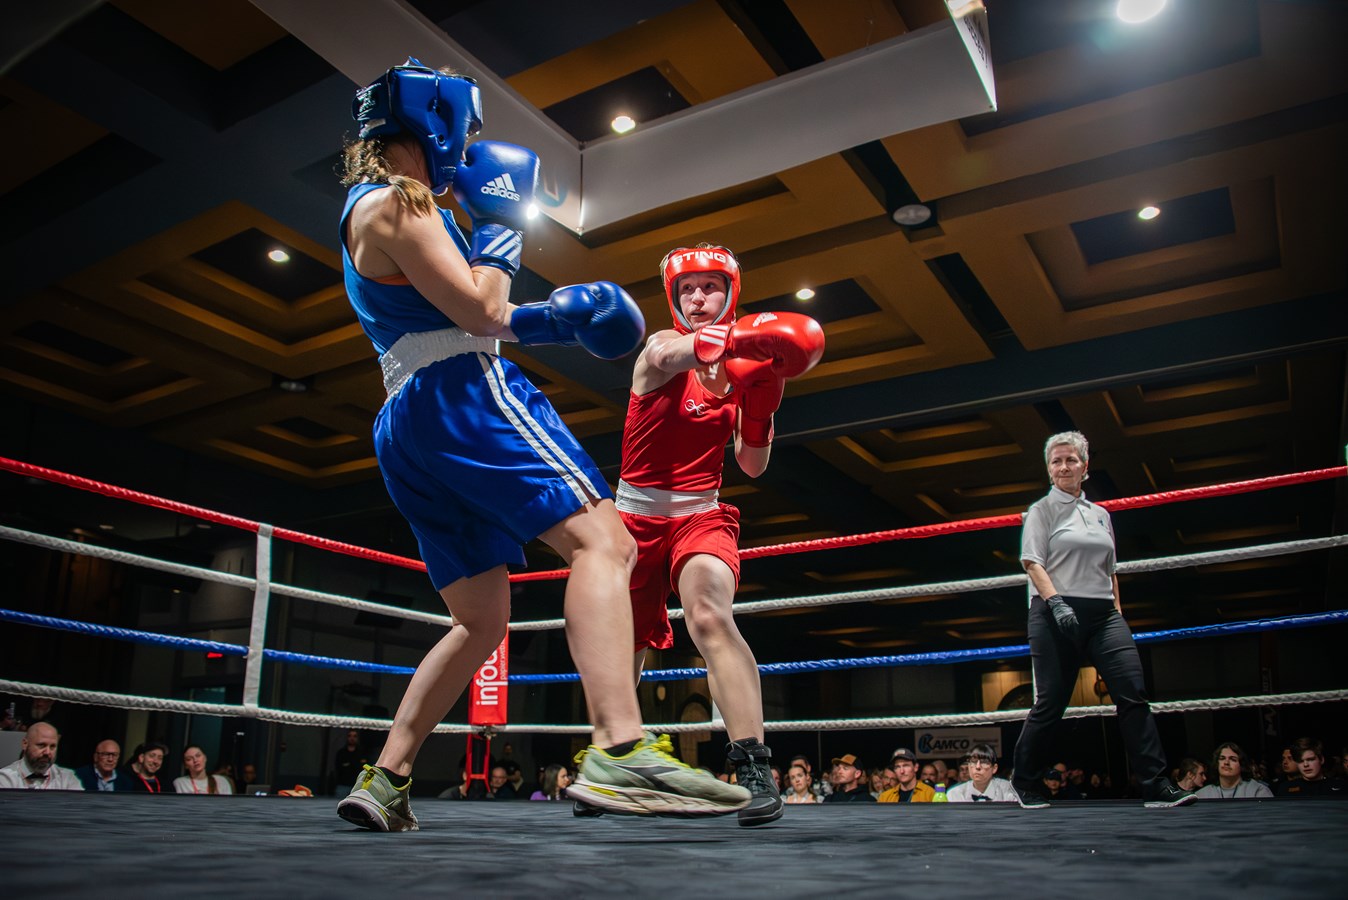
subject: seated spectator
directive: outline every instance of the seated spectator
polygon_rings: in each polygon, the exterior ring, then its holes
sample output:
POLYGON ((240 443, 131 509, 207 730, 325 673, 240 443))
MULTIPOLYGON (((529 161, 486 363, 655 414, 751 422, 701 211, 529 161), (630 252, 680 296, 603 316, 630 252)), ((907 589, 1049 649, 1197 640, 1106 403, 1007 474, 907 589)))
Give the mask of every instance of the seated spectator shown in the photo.
POLYGON ((201 748, 194 745, 186 748, 183 755, 183 763, 185 774, 175 779, 173 783, 174 792, 182 794, 219 795, 228 795, 233 793, 232 783, 224 776, 207 773, 207 758, 201 748))
POLYGON ((888 788, 885 783, 884 768, 876 767, 868 770, 867 782, 870 792, 873 796, 878 798, 879 794, 888 788))
POLYGON ((539 790, 534 792, 529 799, 535 801, 558 801, 565 800, 565 789, 573 782, 567 766, 552 764, 545 769, 539 790))
POLYGON ((1298 780, 1300 775, 1297 759, 1293 756, 1293 747, 1289 743, 1283 750, 1278 762, 1279 766, 1279 772, 1276 778, 1276 784, 1280 785, 1286 782, 1298 780))
POLYGON ((945 760, 940 759, 936 759, 931 763, 936 772, 936 779, 933 785, 937 783, 947 783, 949 768, 945 760))
POLYGON ((798 765, 803 768, 810 780, 812 792, 820 801, 831 792, 831 787, 826 780, 814 778, 812 765, 808 757, 801 753, 791 758, 790 765, 798 765))
POLYGON ((1177 783, 1183 791, 1196 792, 1206 784, 1206 767, 1199 760, 1192 758, 1184 758, 1179 765, 1177 783))
POLYGON ((972 747, 960 768, 969 773, 969 779, 958 784, 947 792, 948 802, 1001 802, 1018 803, 1018 798, 1008 780, 994 777, 999 769, 994 748, 987 744, 979 744, 972 747))
POLYGON ((808 773, 800 764, 790 765, 787 771, 787 787, 782 793, 784 802, 790 804, 807 804, 821 802, 814 790, 808 773))
MULTIPOLYGON (((891 762, 891 767, 895 774, 897 783, 895 787, 882 793, 877 800, 881 803, 897 803, 932 802, 935 795, 934 788, 920 781, 917 776, 918 766, 916 757, 912 750, 905 748, 899 748, 894 751, 891 762)), ((937 766, 939 772, 942 766, 937 766)))
MULTIPOLYGON (((439 794, 437 799, 448 800, 466 800, 477 801, 494 799, 488 784, 479 777, 470 779, 468 771, 468 759, 466 754, 459 759, 460 777, 460 783, 449 788, 439 794)), ((488 774, 496 767, 489 758, 485 763, 488 774)))
POLYGON ((238 793, 243 794, 251 794, 256 792, 254 786, 260 783, 259 782, 256 766, 252 763, 245 763, 240 766, 240 772, 237 778, 237 783, 238 793))
POLYGON ((850 754, 832 760, 831 780, 834 791, 824 800, 831 803, 850 802, 877 802, 866 788, 864 771, 858 764, 857 756, 850 754))
POLYGON ((1300 777, 1296 780, 1279 783, 1277 795, 1298 797, 1313 796, 1334 796, 1348 798, 1348 785, 1341 779, 1327 777, 1324 766, 1323 744, 1318 740, 1309 738, 1301 738, 1293 743, 1290 748, 1294 759, 1297 763, 1300 777))
POLYGON ((364 748, 360 732, 356 729, 347 729, 344 744, 335 752, 332 774, 334 789, 338 794, 344 794, 363 772, 365 766, 369 761, 369 754, 364 748))
POLYGON ((1212 759, 1212 768, 1217 774, 1217 781, 1208 783, 1195 793, 1199 799, 1255 799, 1270 798, 1274 795, 1266 784, 1249 778, 1250 759, 1239 746, 1230 741, 1217 746, 1212 759))
POLYGON ((1064 794, 1064 782, 1063 773, 1055 767, 1049 767, 1041 776, 1041 783, 1040 787, 1044 798, 1051 802, 1060 802, 1067 799, 1064 794))
POLYGON ((937 770, 934 764, 930 763, 925 763, 920 767, 918 779, 934 788, 938 782, 938 777, 937 770))
POLYGON ((120 746, 116 741, 109 739, 96 744, 92 763, 76 769, 75 774, 86 791, 130 791, 132 788, 128 778, 118 770, 120 763, 120 746))
POLYGON ((1058 790, 1053 799, 1060 801, 1076 801, 1084 799, 1084 795, 1070 782, 1068 775, 1069 770, 1066 762, 1057 762, 1053 767, 1058 773, 1058 790))
POLYGON ((0 789, 23 790, 55 790, 82 791, 83 787, 72 771, 57 765, 55 761, 60 735, 55 727, 44 722, 37 722, 29 725, 21 742, 21 754, 18 760, 0 769, 0 789))
POLYGON ((783 788, 782 780, 783 781, 781 768, 775 765, 769 766, 769 768, 774 784, 780 794, 783 788))
POLYGON ((168 748, 160 742, 147 742, 138 746, 134 752, 132 760, 126 770, 133 792, 163 793, 162 786, 157 774, 162 767, 168 748))
POLYGON ((508 775, 504 767, 500 765, 492 766, 488 775, 487 794, 491 799, 502 800, 508 800, 514 797, 513 790, 508 781, 508 775))

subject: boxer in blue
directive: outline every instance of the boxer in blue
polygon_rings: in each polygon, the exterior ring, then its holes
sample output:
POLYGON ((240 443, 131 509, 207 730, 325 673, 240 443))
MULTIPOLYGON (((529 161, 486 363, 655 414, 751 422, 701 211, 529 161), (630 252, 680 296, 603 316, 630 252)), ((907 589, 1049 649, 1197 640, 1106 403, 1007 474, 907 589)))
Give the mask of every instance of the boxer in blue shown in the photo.
POLYGON ((632 352, 644 336, 644 321, 634 301, 617 284, 602 282, 561 287, 544 301, 516 306, 507 302, 512 278, 519 269, 523 230, 538 178, 539 158, 526 148, 490 141, 466 142, 482 125, 480 95, 474 81, 409 60, 357 93, 353 106, 360 137, 345 148, 343 182, 350 190, 340 223, 346 291, 362 327, 379 354, 388 398, 375 420, 375 450, 389 494, 414 531, 431 578, 457 623, 426 655, 407 688, 376 766, 365 766, 338 810, 343 819, 370 830, 403 831, 419 827, 409 805, 412 765, 422 744, 505 634, 509 618, 508 564, 525 562, 522 545, 538 537, 559 552, 572 569, 565 593, 566 630, 572 656, 582 680, 594 733, 580 774, 616 813, 691 815, 729 813, 749 803, 749 793, 672 758, 667 740, 643 732, 630 659, 632 624, 628 585, 636 548, 616 512, 608 485, 549 403, 516 366, 497 354, 497 340, 580 346, 609 360, 632 352), (472 222, 470 240, 433 198, 449 188, 472 222))

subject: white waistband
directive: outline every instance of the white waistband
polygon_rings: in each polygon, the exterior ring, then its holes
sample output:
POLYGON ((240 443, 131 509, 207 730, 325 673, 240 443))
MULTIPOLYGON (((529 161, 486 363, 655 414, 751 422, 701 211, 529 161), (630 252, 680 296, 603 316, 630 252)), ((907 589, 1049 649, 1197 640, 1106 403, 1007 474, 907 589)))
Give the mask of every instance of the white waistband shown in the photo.
POLYGON ((473 337, 458 327, 434 331, 404 334, 379 358, 386 392, 391 399, 418 370, 440 360, 463 354, 477 352, 498 353, 498 343, 494 338, 473 337))
POLYGON ((635 487, 620 479, 615 497, 615 503, 619 511, 640 515, 671 517, 683 517, 718 509, 718 491, 714 489, 700 492, 678 492, 649 487, 635 487))

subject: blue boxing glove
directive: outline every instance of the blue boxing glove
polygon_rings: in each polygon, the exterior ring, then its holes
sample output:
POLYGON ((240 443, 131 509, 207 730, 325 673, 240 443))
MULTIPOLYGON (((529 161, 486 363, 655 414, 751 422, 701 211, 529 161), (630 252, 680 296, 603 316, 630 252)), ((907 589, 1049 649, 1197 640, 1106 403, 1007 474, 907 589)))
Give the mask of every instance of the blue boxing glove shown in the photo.
POLYGON ((510 328, 523 345, 552 344, 572 346, 578 343, 595 356, 605 359, 616 359, 629 353, 639 345, 645 334, 644 318, 634 300, 619 286, 610 281, 560 287, 545 301, 517 307, 510 321, 510 328))
POLYGON ((533 151, 511 144, 493 141, 478 141, 467 148, 463 161, 455 168, 451 186, 455 197, 472 221, 473 231, 469 261, 470 266, 486 265, 500 268, 512 277, 518 272, 523 243, 522 238, 528 209, 533 202, 539 173, 539 159, 533 151))

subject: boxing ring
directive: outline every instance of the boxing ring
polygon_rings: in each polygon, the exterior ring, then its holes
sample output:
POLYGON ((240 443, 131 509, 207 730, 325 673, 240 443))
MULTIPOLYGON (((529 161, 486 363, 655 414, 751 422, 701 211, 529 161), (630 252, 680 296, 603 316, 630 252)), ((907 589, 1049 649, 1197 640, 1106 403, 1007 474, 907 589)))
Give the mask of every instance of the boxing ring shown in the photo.
MULTIPOLYGON (((733 817, 698 821, 571 817, 569 804, 416 802, 423 830, 363 853, 375 837, 337 819, 333 802, 274 797, 215 798, 205 811, 193 797, 0 791, 9 841, 60 847, 60 857, 82 863, 54 871, 44 854, 10 854, 6 883, 53 889, 58 896, 99 892, 328 895, 353 890, 465 891, 474 896, 536 896, 569 889, 584 897, 657 890, 675 895, 816 896, 827 890, 876 897, 910 893, 1078 895, 1084 883, 1097 895, 1122 896, 1157 887, 1211 897, 1249 890, 1265 896, 1338 896, 1346 872, 1338 837, 1348 823, 1348 804, 1312 802, 1206 803, 1170 812, 1145 811, 1136 802, 1086 801, 1037 812, 983 803, 902 807, 858 805, 791 806, 782 822, 767 828, 739 830, 733 817), (1220 861, 1195 858, 1226 845, 1220 861), (705 873, 703 883, 690 883, 689 872, 705 873)), ((276 708, 262 703, 266 666, 294 666, 404 676, 411 668, 270 647, 269 614, 274 597, 287 597, 446 628, 453 618, 283 583, 272 568, 276 542, 285 541, 390 566, 425 571, 420 562, 122 488, 0 457, 0 470, 171 512, 254 534, 256 570, 250 575, 216 571, 10 527, 0 527, 4 541, 243 589, 253 596, 247 644, 185 637, 49 616, 0 604, 4 627, 48 629, 244 660, 242 704, 207 703, 0 678, 0 692, 123 709, 251 719, 287 725, 379 730, 390 720, 276 708)), ((735 603, 736 615, 806 607, 829 607, 927 595, 973 593, 1025 585, 1024 574, 735 603)), ((763 676, 864 668, 890 668, 1028 657, 1027 643, 980 648, 762 664, 763 676)), ((773 732, 936 728, 1016 723, 1028 709, 768 722, 769 744, 773 732)), ((1020 514, 746 549, 745 562, 756 558, 1020 526, 1020 514)), ((1335 552, 1348 544, 1348 534, 1120 563, 1120 575, 1306 553, 1335 552)), ((1341 625, 1348 621, 1348 608, 1136 633, 1138 644, 1341 625)), ((1343 478, 1348 466, 1104 502, 1111 512, 1343 478)), ((1348 701, 1348 689, 1231 695, 1152 703, 1157 714, 1348 701)), ((587 723, 510 723, 496 733, 586 735, 587 723)), ((509 685, 569 684, 579 680, 574 672, 510 674, 509 685)), ((678 734, 719 730, 715 717, 710 721, 651 723, 650 730, 678 734)), ((705 678, 704 668, 667 668, 644 673, 649 682, 705 678)), ((510 632, 560 630, 563 619, 511 621, 510 632)), ((566 570, 512 574, 517 584, 566 578, 566 570)), ((1111 716, 1112 705, 1070 707, 1067 718, 1111 716)), ((473 734, 478 728, 445 721, 439 734, 473 734)), ((62 764, 78 765, 63 747, 62 764)))

